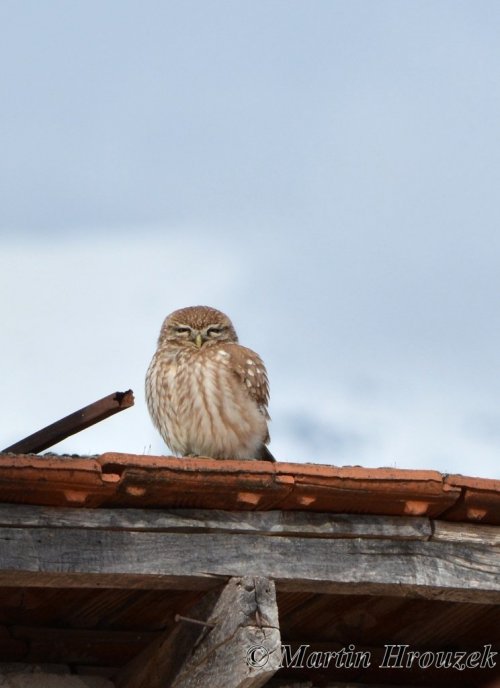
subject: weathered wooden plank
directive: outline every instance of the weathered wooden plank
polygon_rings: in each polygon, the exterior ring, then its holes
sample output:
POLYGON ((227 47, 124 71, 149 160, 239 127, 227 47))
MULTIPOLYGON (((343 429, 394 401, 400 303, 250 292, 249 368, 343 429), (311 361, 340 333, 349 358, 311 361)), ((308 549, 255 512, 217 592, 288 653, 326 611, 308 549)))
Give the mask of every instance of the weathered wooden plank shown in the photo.
MULTIPOLYGON (((408 685, 404 686, 392 684, 391 685, 385 684, 371 684, 347 682, 335 682, 326 684, 322 683, 322 688, 408 688, 408 685)), ((269 688, 313 688, 314 684, 311 682, 292 682, 281 679, 272 679, 265 685, 269 688)))
MULTIPOLYGON (((402 686, 383 684, 371 684, 347 682, 322 683, 322 688, 408 688, 408 685, 402 686)), ((271 679, 266 685, 267 688, 314 688, 314 684, 311 682, 291 682, 283 679, 279 680, 271 679)))
POLYGON ((433 541, 446 541, 468 543, 473 543, 496 546, 500 546, 500 529, 498 526, 476 525, 461 523, 456 523, 441 521, 432 521, 433 532, 431 538, 433 541))
POLYGON ((234 688, 257 688, 267 682, 279 667, 281 655, 277 605, 274 584, 264 579, 246 577, 242 579, 231 579, 221 592, 215 604, 205 604, 205 610, 198 605, 190 613, 198 619, 202 618, 208 625, 203 629, 197 624, 181 621, 178 627, 155 642, 115 676, 116 688, 162 688, 167 685, 173 688, 194 688, 198 686, 234 688), (268 650, 269 654, 264 663, 247 662, 247 655, 250 648, 264 644, 268 650))
POLYGON ((106 679, 98 676, 91 676, 83 677, 72 675, 65 675, 63 678, 60 673, 43 673, 37 671, 36 676, 32 676, 23 672, 19 673, 14 671, 4 675, 0 674, 0 686, 5 688, 15 686, 21 688, 34 688, 40 686, 56 686, 66 688, 114 688, 112 683, 106 679))
POLYGON ((232 534, 228 533, 172 533, 40 528, 33 529, 3 528, 0 532, 0 585, 100 586, 193 589, 207 589, 230 577, 248 575, 274 579, 279 589, 290 591, 400 595, 490 603, 500 601, 500 553, 497 548, 474 544, 368 539, 334 539, 232 534))
POLYGON ((283 511, 256 512, 246 511, 239 512, 181 509, 171 510, 121 509, 75 509, 21 505, 0 504, 0 526, 39 528, 43 527, 127 530, 131 531, 241 533, 296 536, 322 538, 346 538, 359 537, 393 539, 426 540, 430 538, 432 531, 429 519, 420 517, 366 516, 362 515, 283 511))
POLYGON ((55 573, 10 571, 0 571, 0 586, 11 587, 78 588, 100 588, 138 590, 160 590, 207 591, 217 587, 227 580, 230 576, 212 576, 206 575, 196 576, 154 575, 138 573, 134 574, 122 572, 114 573, 55 573))
MULTIPOLYGON (((198 624, 176 623, 173 627, 169 626, 161 635, 133 659, 118 671, 113 677, 116 688, 149 688, 161 681, 163 686, 170 685, 194 645, 202 636, 206 632, 206 628, 198 624)), ((207 620, 212 613, 215 605, 220 596, 221 585, 219 589, 211 591, 199 600, 190 610, 190 615, 199 620, 207 620)))
POLYGON ((313 688, 313 682, 291 682, 285 679, 278 679, 276 680, 272 679, 266 684, 268 688, 313 688))
POLYGON ((9 631, 13 638, 24 641, 26 645, 25 658, 29 656, 30 662, 58 662, 63 656, 67 662, 76 663, 82 662, 104 665, 115 665, 123 663, 143 649, 146 645, 154 640, 159 633, 126 631, 120 631, 108 629, 84 629, 12 626, 9 631))
MULTIPOLYGON (((28 662, 0 662, 0 676, 2 677, 7 674, 14 674, 23 675, 35 673, 48 673, 60 675, 66 675, 71 674, 71 668, 68 664, 41 662, 35 664, 28 662)), ((1 682, 0 683, 0 687, 5 688, 1 682)))
POLYGON ((171 688, 195 688, 202 686, 209 688, 259 688, 267 682, 280 666, 281 658, 281 650, 278 613, 274 582, 265 579, 245 577, 241 579, 232 579, 224 589, 209 620, 217 624, 195 648, 191 656, 180 670, 173 683, 171 688), (263 656, 261 648, 266 648, 263 656))

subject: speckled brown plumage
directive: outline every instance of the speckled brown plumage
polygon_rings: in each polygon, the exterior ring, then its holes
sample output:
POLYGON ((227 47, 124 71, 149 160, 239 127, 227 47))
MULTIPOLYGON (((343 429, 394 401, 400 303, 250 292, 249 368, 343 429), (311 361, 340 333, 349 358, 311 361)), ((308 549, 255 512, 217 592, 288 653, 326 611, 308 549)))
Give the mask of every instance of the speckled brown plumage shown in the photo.
POLYGON ((177 310, 167 317, 162 326, 156 350, 146 375, 146 400, 153 421, 170 450, 180 456, 194 455, 222 458, 274 460, 265 445, 269 442, 268 419, 269 386, 265 367, 259 356, 251 350, 240 345, 232 323, 226 315, 216 309, 204 306, 196 306, 177 310))

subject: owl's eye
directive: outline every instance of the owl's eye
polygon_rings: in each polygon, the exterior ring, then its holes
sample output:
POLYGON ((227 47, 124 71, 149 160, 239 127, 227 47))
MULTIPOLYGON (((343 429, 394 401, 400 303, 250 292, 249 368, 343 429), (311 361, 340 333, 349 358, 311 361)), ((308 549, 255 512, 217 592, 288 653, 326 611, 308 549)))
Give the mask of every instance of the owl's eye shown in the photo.
POLYGON ((175 332, 178 334, 185 334, 190 332, 190 328, 188 327, 184 327, 180 326, 175 328, 175 332))
POLYGON ((222 332, 222 328, 218 327, 209 327, 207 330, 207 335, 210 336, 217 336, 221 334, 222 332))

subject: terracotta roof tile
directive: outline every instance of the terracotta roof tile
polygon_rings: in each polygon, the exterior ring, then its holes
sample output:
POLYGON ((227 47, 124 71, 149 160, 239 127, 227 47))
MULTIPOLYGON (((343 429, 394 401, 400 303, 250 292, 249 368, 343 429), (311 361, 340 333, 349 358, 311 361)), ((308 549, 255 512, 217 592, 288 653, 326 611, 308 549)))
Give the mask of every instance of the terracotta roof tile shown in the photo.
POLYGON ((492 480, 477 478, 470 478, 459 475, 450 475, 445 478, 446 485, 461 488, 461 497, 454 504, 446 514, 446 520, 455 521, 470 521, 500 524, 500 505, 499 501, 500 487, 500 480, 492 480))
POLYGON ((45 456, 0 454, 0 502, 80 507, 200 508, 234 510, 307 510, 321 512, 427 516, 452 521, 469 521, 500 525, 500 481, 441 474, 437 472, 387 468, 338 467, 321 465, 185 458, 107 453, 94 457, 45 456))

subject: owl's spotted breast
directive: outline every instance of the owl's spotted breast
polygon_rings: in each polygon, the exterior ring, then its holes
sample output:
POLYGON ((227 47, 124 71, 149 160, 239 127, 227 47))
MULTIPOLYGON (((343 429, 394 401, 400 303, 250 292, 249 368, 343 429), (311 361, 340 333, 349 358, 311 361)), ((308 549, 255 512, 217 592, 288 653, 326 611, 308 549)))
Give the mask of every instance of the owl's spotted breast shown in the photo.
POLYGON ((167 318, 162 328, 158 348, 149 367, 146 379, 146 399, 153 421, 169 448, 176 454, 240 459, 273 458, 265 447, 269 440, 267 422, 269 418, 268 411, 269 390, 266 369, 261 359, 255 352, 238 344, 234 329, 227 316, 213 317, 220 312, 203 307, 205 311, 192 313, 193 318, 186 317, 186 312, 194 309, 183 309, 181 325, 177 311, 167 318), (210 311, 209 317, 204 319, 206 310, 210 311))

